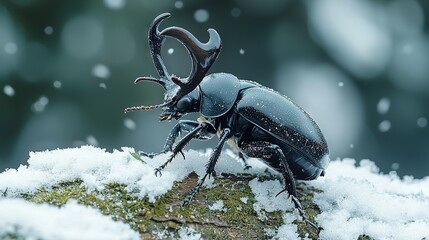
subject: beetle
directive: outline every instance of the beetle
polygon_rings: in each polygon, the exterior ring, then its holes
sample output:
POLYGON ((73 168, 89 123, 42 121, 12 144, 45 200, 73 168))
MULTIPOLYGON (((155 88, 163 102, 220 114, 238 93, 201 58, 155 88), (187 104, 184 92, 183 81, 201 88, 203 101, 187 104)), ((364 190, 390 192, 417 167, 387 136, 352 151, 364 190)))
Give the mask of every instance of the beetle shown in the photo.
POLYGON ((125 113, 137 110, 152 110, 161 108, 160 120, 177 120, 187 113, 198 112, 202 115, 197 121, 185 120, 179 120, 169 134, 163 149, 160 153, 151 153, 139 152, 143 156, 152 157, 161 153, 172 152, 164 164, 155 169, 155 174, 159 175, 178 153, 183 154, 182 150, 192 139, 207 140, 217 134, 220 140, 211 155, 205 173, 184 201, 183 205, 189 205, 207 177, 213 173, 223 147, 226 142, 238 149, 240 157, 244 160, 249 157, 260 159, 272 168, 282 174, 284 182, 284 188, 279 194, 286 191, 298 212, 305 222, 319 231, 321 229, 307 219, 297 195, 295 180, 312 180, 324 175, 325 169, 330 161, 327 143, 320 129, 313 119, 300 107, 288 98, 273 90, 252 81, 240 80, 234 75, 227 73, 214 73, 206 75, 209 69, 216 59, 221 49, 221 38, 215 29, 208 29, 209 39, 208 43, 203 43, 196 39, 189 31, 175 26, 159 31, 158 26, 165 19, 170 17, 170 13, 163 13, 155 18, 148 32, 149 45, 154 64, 161 78, 147 77, 136 78, 135 83, 146 81, 158 83, 165 89, 164 100, 162 104, 147 106, 137 106, 124 109, 125 113), (161 55, 161 47, 166 37, 175 39, 182 43, 189 53, 192 61, 192 70, 188 77, 182 78, 169 74, 163 62, 161 55), (176 143, 177 137, 184 132, 188 133, 176 143))

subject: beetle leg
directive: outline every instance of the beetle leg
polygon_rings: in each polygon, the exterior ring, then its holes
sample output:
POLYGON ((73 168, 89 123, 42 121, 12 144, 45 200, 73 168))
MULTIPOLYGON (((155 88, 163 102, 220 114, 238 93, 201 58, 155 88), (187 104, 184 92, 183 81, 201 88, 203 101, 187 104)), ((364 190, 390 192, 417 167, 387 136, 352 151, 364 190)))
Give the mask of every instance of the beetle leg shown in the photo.
POLYGON ((225 143, 228 139, 230 137, 231 131, 230 129, 226 128, 225 128, 222 133, 220 140, 210 157, 210 159, 206 168, 206 172, 204 176, 199 181, 192 191, 184 201, 183 204, 185 206, 190 204, 193 198, 199 190, 203 184, 207 176, 210 176, 213 172, 218 159, 219 159, 220 154, 225 143))
POLYGON ((276 196, 277 196, 282 193, 282 192, 287 191, 291 199, 294 204, 295 208, 298 212, 301 217, 306 224, 309 225, 314 228, 317 232, 318 234, 322 229, 322 228, 318 226, 307 218, 304 211, 303 212, 302 206, 297 196, 296 190, 296 186, 292 171, 291 171, 286 159, 282 153, 283 157, 280 158, 282 167, 282 174, 285 180, 285 185, 286 185, 285 189, 279 192, 276 196))
MULTIPOLYGON (((196 121, 184 120, 180 120, 173 128, 170 132, 170 133, 165 143, 162 151, 158 153, 148 153, 140 151, 139 154, 144 157, 147 157, 152 158, 158 155, 172 151, 173 146, 178 136, 183 132, 190 132, 194 129, 200 125, 200 123, 196 121)), ((208 132, 204 134, 198 134, 196 137, 200 139, 206 139, 211 137, 209 133, 208 132), (202 136, 199 135, 204 135, 202 136)))
POLYGON ((192 139, 197 137, 197 136, 201 135, 201 132, 208 134, 209 131, 206 129, 212 126, 211 125, 206 123, 198 123, 198 126, 197 126, 191 130, 188 134, 183 137, 171 151, 172 151, 172 153, 164 164, 155 169, 155 175, 160 175, 162 170, 171 162, 178 153, 181 153, 183 156, 182 150, 192 139))
POLYGON ((295 208, 298 212, 304 222, 312 227, 318 232, 322 229, 315 224, 308 220, 303 210, 300 202, 297 196, 295 180, 292 172, 290 169, 289 165, 283 152, 277 145, 267 142, 254 141, 254 142, 243 143, 240 147, 247 156, 252 157, 258 158, 262 158, 266 163, 271 164, 280 162, 276 170, 282 173, 284 180, 285 188, 276 195, 277 196, 283 192, 287 192, 293 203, 295 208))
POLYGON ((241 152, 239 152, 238 155, 238 157, 242 160, 245 167, 244 166, 244 170, 248 170, 252 168, 253 167, 249 165, 247 161, 247 159, 243 153, 241 152))

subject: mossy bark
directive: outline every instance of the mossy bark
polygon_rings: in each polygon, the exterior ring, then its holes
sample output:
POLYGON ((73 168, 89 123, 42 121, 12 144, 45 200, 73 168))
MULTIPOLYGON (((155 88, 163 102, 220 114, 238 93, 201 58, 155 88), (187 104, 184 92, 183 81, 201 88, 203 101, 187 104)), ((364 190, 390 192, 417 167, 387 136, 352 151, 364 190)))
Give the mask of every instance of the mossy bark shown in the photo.
MULTIPOLYGON (((143 239, 156 239, 161 235, 175 238, 179 229, 186 226, 191 227, 201 234, 204 239, 266 239, 271 237, 266 234, 268 229, 276 229, 283 224, 282 213, 279 211, 266 214, 268 218, 262 222, 253 208, 255 200, 248 183, 256 176, 246 175, 224 175, 216 176, 214 182, 216 187, 208 188, 202 188, 189 206, 183 207, 182 202, 195 185, 198 179, 197 174, 192 174, 182 182, 176 182, 171 191, 157 199, 156 203, 151 203, 146 199, 139 199, 126 191, 126 186, 118 184, 107 184, 103 190, 89 191, 80 181, 66 182, 49 189, 40 189, 34 194, 23 194, 24 199, 38 203, 47 203, 59 206, 63 205, 71 199, 75 199, 78 203, 98 208, 103 214, 111 216, 114 220, 122 221, 129 224, 132 228, 140 232, 143 239), (223 200, 224 206, 222 210, 210 210, 209 206, 218 200, 223 200)), ((304 210, 311 221, 320 211, 312 201, 314 192, 319 191, 302 183, 298 185, 304 210)), ((317 233, 300 221, 295 221, 298 227, 298 232, 301 237, 307 236, 312 239, 318 239, 317 233)))

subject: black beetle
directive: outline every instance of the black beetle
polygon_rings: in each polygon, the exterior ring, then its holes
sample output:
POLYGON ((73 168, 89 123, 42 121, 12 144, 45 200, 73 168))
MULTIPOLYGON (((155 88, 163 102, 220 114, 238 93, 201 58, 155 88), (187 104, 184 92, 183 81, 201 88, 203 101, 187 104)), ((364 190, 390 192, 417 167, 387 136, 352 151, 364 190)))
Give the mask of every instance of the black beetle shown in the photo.
MULTIPOLYGON (((137 78, 134 82, 149 81, 159 83, 165 90, 164 104, 126 108, 125 111, 162 109, 160 120, 178 119, 185 114, 192 112, 199 112, 201 116, 198 121, 180 120, 172 130, 161 153, 173 152, 164 164, 157 168, 155 174, 159 174, 173 159, 184 147, 192 139, 206 140, 218 134, 220 139, 211 156, 207 166, 206 172, 185 200, 184 205, 189 204, 207 177, 212 174, 225 142, 238 149, 240 157, 245 161, 246 157, 258 158, 277 171, 281 173, 284 179, 285 188, 282 192, 287 191, 300 215, 306 223, 320 230, 316 225, 308 220, 297 197, 295 179, 302 180, 312 180, 324 175, 324 170, 330 161, 327 143, 318 126, 306 112, 288 98, 270 89, 251 81, 240 80, 232 74, 224 73, 214 73, 206 76, 207 72, 216 59, 221 49, 221 40, 219 35, 213 28, 208 30, 211 39, 206 43, 201 43, 188 31, 179 27, 170 27, 159 32, 158 26, 162 20, 169 17, 170 13, 164 13, 155 18, 149 31, 149 44, 152 57, 160 78, 146 77, 137 78), (179 40, 185 47, 191 56, 192 62, 192 71, 185 80, 169 74, 162 60, 160 50, 165 37, 169 37, 179 40), (174 145, 176 139, 181 132, 188 132, 183 138, 174 145)), ((158 154, 148 154, 141 151, 141 155, 152 157, 158 154)))

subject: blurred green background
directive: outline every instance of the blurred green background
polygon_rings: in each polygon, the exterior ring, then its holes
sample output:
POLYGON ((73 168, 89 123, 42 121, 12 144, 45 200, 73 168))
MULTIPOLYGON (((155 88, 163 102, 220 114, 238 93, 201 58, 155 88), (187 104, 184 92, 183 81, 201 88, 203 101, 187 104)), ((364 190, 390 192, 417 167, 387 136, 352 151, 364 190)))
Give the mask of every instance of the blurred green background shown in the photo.
MULTIPOLYGON (((162 103, 163 92, 160 87, 149 83, 134 85, 133 80, 139 76, 157 75, 150 57, 147 41, 147 31, 152 20, 160 13, 171 12, 173 16, 162 23, 161 28, 176 25, 187 29, 203 42, 208 40, 207 28, 216 28, 224 42, 222 52, 210 72, 229 72, 242 79, 254 80, 289 96, 312 115, 326 136, 333 159, 340 158, 371 159, 385 172, 396 170, 400 175, 427 176, 429 167, 429 19, 429 1, 403 0, 378 1, 360 0, 323 0, 293 1, 277 0, 159 1, 137 0, 58 1, 38 0, 0 0, 0 169, 16 167, 28 159, 28 152, 93 144, 110 150, 126 146, 150 152, 160 150, 174 123, 158 122, 159 111, 123 113, 124 107, 162 103)), ((190 61, 184 48, 178 43, 169 39, 163 47, 163 56, 170 72, 183 77, 189 75, 190 61)), ((189 147, 196 148, 213 147, 217 139, 206 142, 195 142, 189 147)))

